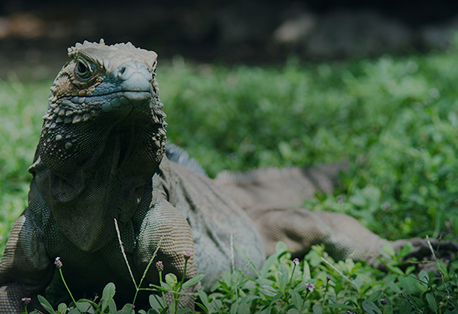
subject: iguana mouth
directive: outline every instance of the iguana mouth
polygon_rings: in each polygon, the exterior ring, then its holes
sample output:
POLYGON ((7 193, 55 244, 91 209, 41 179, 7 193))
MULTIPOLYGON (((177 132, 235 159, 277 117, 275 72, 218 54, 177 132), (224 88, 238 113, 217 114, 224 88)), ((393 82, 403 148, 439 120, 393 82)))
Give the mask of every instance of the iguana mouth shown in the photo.
POLYGON ((116 92, 94 96, 69 96, 63 97, 51 104, 47 112, 42 118, 46 121, 45 125, 52 128, 53 123, 57 123, 74 124, 91 120, 100 116, 101 112, 110 112, 119 108, 130 105, 134 108, 140 109, 140 111, 150 112, 149 104, 153 98, 153 91, 129 91, 116 92), (143 110, 142 106, 146 101, 147 103, 143 110))
POLYGON ((118 92, 110 94, 106 94, 105 97, 110 97, 108 96, 114 95, 113 100, 106 102, 101 106, 101 110, 105 112, 109 112, 122 106, 123 105, 125 106, 130 104, 135 106, 138 103, 142 103, 147 100, 151 100, 153 96, 150 91, 125 91, 121 92, 118 92))

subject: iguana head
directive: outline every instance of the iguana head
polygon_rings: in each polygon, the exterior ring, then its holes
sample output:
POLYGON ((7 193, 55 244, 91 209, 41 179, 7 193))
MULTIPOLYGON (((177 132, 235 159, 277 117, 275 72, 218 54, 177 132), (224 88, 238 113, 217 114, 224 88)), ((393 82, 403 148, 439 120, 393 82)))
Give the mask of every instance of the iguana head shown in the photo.
POLYGON ((43 117, 44 121, 35 161, 29 171, 34 175, 40 191, 50 205, 55 219, 60 228, 72 242, 82 249, 92 251, 102 246, 114 233, 113 218, 117 218, 121 224, 127 222, 140 204, 145 193, 145 186, 149 184, 160 163, 165 150, 165 118, 159 98, 155 76, 157 53, 134 47, 131 43, 106 46, 102 40, 99 44, 86 42, 67 49, 69 59, 58 74, 51 88, 48 109, 43 117))
POLYGON ((86 41, 82 44, 77 43, 74 47, 68 49, 69 60, 57 76, 51 89, 52 96, 50 100, 54 109, 46 119, 50 120, 52 113, 57 114, 56 122, 77 123, 97 117, 100 112, 120 111, 125 112, 130 109, 125 106, 130 100, 140 100, 151 99, 156 94, 154 78, 157 56, 155 52, 136 48, 131 43, 108 46, 103 43, 90 43, 86 41), (60 115, 61 119, 57 120, 60 115))
POLYGON ((163 106, 159 99, 155 74, 157 59, 157 53, 134 47, 131 43, 106 46, 103 41, 99 43, 90 43, 86 41, 68 49, 69 60, 58 74, 51 88, 48 110, 43 117, 44 121, 39 149, 42 161, 56 173, 73 171, 68 166, 67 162, 80 166, 87 161, 87 157, 94 156, 94 150, 88 151, 90 143, 86 143, 82 146, 82 141, 98 133, 103 137, 96 140, 99 148, 100 142, 112 129, 120 124, 132 123, 149 125, 151 130, 155 129, 151 141, 157 147, 153 148, 157 163, 161 160, 165 147, 165 115, 162 110, 163 106))

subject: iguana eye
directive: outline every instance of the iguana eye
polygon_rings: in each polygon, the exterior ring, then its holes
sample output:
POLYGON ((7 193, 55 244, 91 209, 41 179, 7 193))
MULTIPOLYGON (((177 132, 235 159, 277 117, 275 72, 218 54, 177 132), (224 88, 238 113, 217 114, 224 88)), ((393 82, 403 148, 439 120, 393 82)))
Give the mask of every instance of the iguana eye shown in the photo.
POLYGON ((75 73, 77 77, 83 80, 87 80, 88 79, 92 76, 93 72, 94 65, 93 64, 89 64, 86 62, 82 60, 78 60, 75 69, 75 73))

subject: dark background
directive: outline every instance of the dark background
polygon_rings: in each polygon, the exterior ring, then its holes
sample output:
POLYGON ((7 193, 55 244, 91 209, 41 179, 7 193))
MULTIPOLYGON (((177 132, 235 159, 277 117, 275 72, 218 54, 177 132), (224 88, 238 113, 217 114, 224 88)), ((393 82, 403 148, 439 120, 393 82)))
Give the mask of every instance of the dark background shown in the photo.
POLYGON ((0 5, 0 77, 5 77, 14 70, 19 75, 25 73, 32 78, 44 77, 56 72, 66 57, 66 48, 78 41, 98 41, 103 37, 108 44, 129 41, 143 48, 155 50, 163 60, 178 55, 199 62, 243 63, 258 64, 282 62, 292 54, 306 60, 321 60, 360 57, 373 57, 385 53, 404 54, 448 49, 451 45, 453 32, 458 28, 458 1, 436 0, 406 1, 384 0, 365 0, 251 1, 186 1, 182 0, 154 1, 139 0, 102 2, 85 0, 74 1, 40 0, 3 0, 0 5))

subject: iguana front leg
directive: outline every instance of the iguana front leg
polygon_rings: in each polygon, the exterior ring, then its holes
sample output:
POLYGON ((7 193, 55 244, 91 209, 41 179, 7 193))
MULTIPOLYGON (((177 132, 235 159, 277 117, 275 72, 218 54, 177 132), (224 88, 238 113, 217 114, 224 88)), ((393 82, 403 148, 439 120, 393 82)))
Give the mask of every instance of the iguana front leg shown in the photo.
POLYGON ((14 224, 7 243, 0 267, 0 314, 22 313, 25 309, 21 298, 32 298, 31 302, 28 306, 29 309, 41 308, 37 299, 37 294, 42 293, 51 280, 53 275, 53 262, 46 254, 42 230, 30 212, 31 211, 27 208, 14 224))
MULTIPOLYGON (((183 215, 179 212, 167 201, 160 196, 153 204, 150 210, 142 220, 135 259, 137 269, 144 270, 152 257, 160 242, 159 249, 153 265, 148 271, 146 279, 149 283, 159 284, 158 272, 155 266, 156 261, 161 261, 163 266, 163 271, 162 280, 165 281, 164 276, 170 272, 176 275, 179 282, 184 277, 185 281, 190 279, 198 275, 196 257, 196 253, 194 249, 192 233, 189 225, 183 215), (185 260, 187 264, 185 269, 185 260)), ((185 307, 194 308, 194 298, 191 294, 198 291, 200 287, 200 283, 181 291, 188 294, 180 297, 181 307, 185 307)), ((167 294, 166 298, 167 302, 172 302, 172 296, 167 294)))

